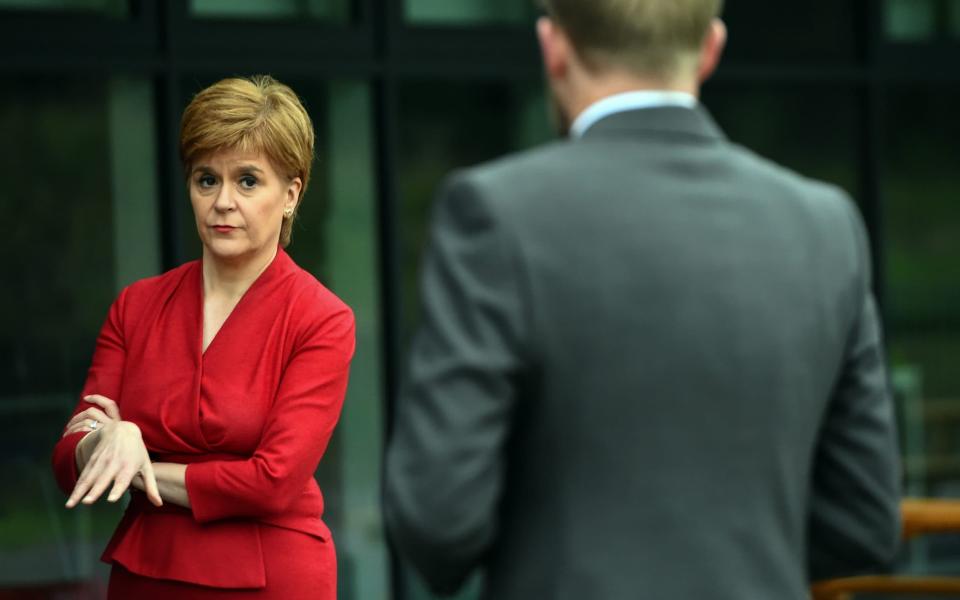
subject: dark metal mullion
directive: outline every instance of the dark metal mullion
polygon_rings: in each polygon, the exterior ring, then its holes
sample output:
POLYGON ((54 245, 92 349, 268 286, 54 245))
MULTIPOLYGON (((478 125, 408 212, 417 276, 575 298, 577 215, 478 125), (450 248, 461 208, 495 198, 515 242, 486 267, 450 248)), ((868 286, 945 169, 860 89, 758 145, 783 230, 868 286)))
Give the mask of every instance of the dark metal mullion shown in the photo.
POLYGON ((873 286, 881 314, 886 314, 887 305, 885 255, 883 240, 884 235, 883 224, 884 209, 882 185, 882 155, 881 151, 884 132, 884 113, 883 108, 884 88, 878 81, 871 81, 860 89, 860 145, 859 172, 860 204, 863 217, 869 235, 871 252, 873 259, 872 267, 873 286))
MULTIPOLYGON (((378 228, 380 246, 381 306, 381 320, 383 324, 384 406, 383 447, 386 451, 391 436, 402 367, 401 329, 403 312, 401 238, 399 228, 401 211, 397 180, 398 150, 398 84, 394 75, 387 70, 378 77, 374 84, 374 124, 376 132, 377 175, 379 211, 378 228)), ((402 600, 406 597, 402 565, 392 544, 386 539, 390 555, 390 583, 394 600, 402 600)))
POLYGON ((181 3, 162 0, 151 0, 159 27, 157 42, 164 60, 165 68, 160 76, 157 93, 158 163, 160 198, 161 228, 163 271, 168 270, 184 262, 183 248, 184 234, 182 227, 185 207, 185 194, 179 158, 179 124, 181 97, 181 74, 178 57, 180 28, 178 21, 182 18, 181 3))
POLYGON ((880 312, 885 318, 887 309, 886 268, 886 258, 883 241, 884 234, 883 225, 884 208, 882 182, 883 171, 884 105, 886 79, 881 73, 880 57, 883 40, 883 23, 882 6, 870 0, 862 0, 860 6, 862 13, 862 59, 869 76, 860 93, 861 110, 859 127, 861 143, 859 166, 861 209, 870 240, 870 247, 873 259, 873 286, 880 312))
POLYGON ((20 59, 22 55, 34 55, 53 61, 60 59, 70 60, 78 55, 107 57, 118 52, 130 55, 145 54, 153 50, 152 43, 156 29, 152 5, 155 0, 128 0, 130 11, 126 18, 115 18, 96 12, 61 10, 52 11, 3 8, 0 12, 0 54, 4 55, 4 61, 20 59))
MULTIPOLYGON (((402 307, 401 271, 400 202, 397 179, 399 115, 399 81, 393 60, 397 38, 403 26, 402 2, 376 2, 365 0, 372 32, 378 71, 373 80, 373 119, 375 135, 378 211, 378 227, 381 287, 381 319, 383 335, 383 397, 384 401, 383 448, 389 443, 401 375, 401 341, 402 307)), ((399 555, 384 532, 389 556, 388 582, 392 600, 406 600, 405 575, 399 555)))

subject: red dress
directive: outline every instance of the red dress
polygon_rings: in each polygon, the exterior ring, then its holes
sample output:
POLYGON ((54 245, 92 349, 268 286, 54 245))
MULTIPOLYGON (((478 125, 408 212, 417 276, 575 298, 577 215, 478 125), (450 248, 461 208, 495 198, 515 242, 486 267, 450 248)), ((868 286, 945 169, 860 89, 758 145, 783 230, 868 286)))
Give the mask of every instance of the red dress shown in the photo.
MULTIPOLYGON (((100 334, 82 395, 98 394, 117 400, 122 418, 137 424, 154 461, 187 463, 185 479, 191 510, 171 505, 155 508, 137 491, 101 559, 114 565, 109 596, 119 598, 335 598, 336 569, 332 538, 321 518, 324 502, 313 476, 341 412, 354 345, 354 319, 350 309, 279 249, 276 258, 245 293, 204 353, 202 349, 202 268, 198 260, 156 277, 142 280, 123 290, 112 306, 100 334)), ((82 432, 62 438, 54 450, 53 465, 57 481, 66 494, 72 491, 78 477, 74 455, 82 432)), ((81 400, 75 413, 91 405, 81 400)))

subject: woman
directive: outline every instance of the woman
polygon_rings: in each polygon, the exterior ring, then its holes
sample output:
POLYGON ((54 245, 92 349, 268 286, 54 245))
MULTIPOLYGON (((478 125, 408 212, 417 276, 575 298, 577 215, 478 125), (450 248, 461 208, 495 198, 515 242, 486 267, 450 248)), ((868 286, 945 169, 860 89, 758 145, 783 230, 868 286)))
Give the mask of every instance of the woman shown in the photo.
POLYGON ((109 598, 271 598, 336 598, 336 559, 330 534, 320 518, 324 504, 313 475, 340 414, 354 344, 354 320, 349 308, 289 258, 282 248, 290 242, 291 226, 310 176, 314 137, 310 118, 291 89, 268 77, 222 80, 199 93, 188 106, 181 122, 180 151, 203 251, 201 259, 127 287, 116 299, 102 328, 80 402, 54 452, 53 465, 59 484, 69 496, 67 507, 93 503, 104 494, 113 503, 130 487, 132 500, 102 558, 112 564, 109 598))

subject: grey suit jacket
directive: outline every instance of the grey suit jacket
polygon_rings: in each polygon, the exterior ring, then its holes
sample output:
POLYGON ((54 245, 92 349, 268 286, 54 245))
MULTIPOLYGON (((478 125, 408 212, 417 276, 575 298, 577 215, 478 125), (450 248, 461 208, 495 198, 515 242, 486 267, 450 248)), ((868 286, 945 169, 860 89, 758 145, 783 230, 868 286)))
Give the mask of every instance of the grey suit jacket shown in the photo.
POLYGON ((895 555, 898 536, 898 464, 891 396, 888 389, 865 230, 854 204, 838 189, 792 173, 727 141, 704 110, 665 107, 616 114, 599 121, 580 141, 562 142, 454 174, 440 191, 422 275, 423 322, 410 351, 408 376, 400 397, 386 464, 385 518, 395 544, 437 592, 453 592, 476 567, 486 568, 485 597, 509 599, 629 599, 804 600, 810 580, 885 567, 895 555))

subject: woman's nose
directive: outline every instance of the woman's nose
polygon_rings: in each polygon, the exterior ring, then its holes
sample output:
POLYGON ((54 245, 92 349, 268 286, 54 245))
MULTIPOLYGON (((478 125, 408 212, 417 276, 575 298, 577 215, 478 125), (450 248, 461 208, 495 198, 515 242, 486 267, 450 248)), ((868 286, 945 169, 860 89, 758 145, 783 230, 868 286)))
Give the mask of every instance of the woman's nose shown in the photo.
POLYGON ((228 212, 235 209, 236 205, 229 186, 221 186, 216 198, 213 208, 219 212, 228 212))

